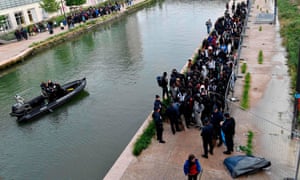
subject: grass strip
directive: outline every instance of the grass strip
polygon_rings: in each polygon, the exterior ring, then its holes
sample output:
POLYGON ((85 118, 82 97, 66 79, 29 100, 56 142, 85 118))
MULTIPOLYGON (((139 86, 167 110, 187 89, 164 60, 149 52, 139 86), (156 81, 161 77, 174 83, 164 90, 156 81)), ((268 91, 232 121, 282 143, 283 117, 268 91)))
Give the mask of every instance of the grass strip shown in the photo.
MULTIPOLYGON (((142 151, 148 147, 151 143, 151 140, 155 134, 155 125, 153 121, 154 120, 152 120, 142 134, 137 140, 134 145, 133 152, 134 155, 136 156, 140 155, 142 151)), ((162 103, 162 114, 165 114, 166 109, 171 103, 171 99, 170 97, 168 98, 163 100, 162 103)), ((165 119, 165 117, 162 118, 165 119)))
POLYGON ((153 119, 148 125, 148 126, 137 140, 134 145, 133 151, 133 155, 137 156, 141 154, 142 151, 148 147, 151 143, 152 138, 155 134, 155 125, 153 121, 153 119))
POLYGON ((287 57, 288 61, 287 63, 289 67, 289 73, 291 77, 291 87, 293 92, 295 92, 296 84, 297 71, 298 61, 299 48, 300 36, 300 21, 299 10, 298 6, 297 1, 291 1, 281 0, 283 1, 278 1, 278 14, 280 22, 280 34, 283 39, 283 44, 286 48, 288 55, 287 57))

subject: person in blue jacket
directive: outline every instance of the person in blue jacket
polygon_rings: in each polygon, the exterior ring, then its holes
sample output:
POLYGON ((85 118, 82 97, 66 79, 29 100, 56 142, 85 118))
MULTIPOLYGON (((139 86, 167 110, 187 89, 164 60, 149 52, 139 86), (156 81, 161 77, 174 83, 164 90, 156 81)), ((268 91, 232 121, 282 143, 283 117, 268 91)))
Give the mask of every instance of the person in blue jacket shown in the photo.
POLYGON ((199 162, 196 158, 194 154, 190 154, 184 164, 183 171, 184 169, 184 173, 187 177, 188 175, 188 180, 197 180, 198 175, 202 172, 202 168, 199 162))

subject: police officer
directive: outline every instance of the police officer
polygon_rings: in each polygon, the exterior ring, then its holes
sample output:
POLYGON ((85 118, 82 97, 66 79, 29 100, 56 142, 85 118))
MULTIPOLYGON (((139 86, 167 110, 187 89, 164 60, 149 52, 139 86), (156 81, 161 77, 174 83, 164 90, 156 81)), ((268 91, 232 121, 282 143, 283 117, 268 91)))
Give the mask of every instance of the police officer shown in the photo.
POLYGON ((155 107, 154 110, 154 111, 152 115, 153 120, 154 120, 156 131, 157 137, 157 141, 158 139, 159 143, 165 143, 165 142, 162 138, 163 128, 163 124, 162 119, 160 115, 160 108, 155 107))
POLYGON ((231 154, 232 151, 233 153, 233 148, 234 144, 233 143, 233 139, 235 132, 235 121, 233 117, 230 117, 229 113, 225 113, 224 115, 225 119, 224 123, 222 124, 221 128, 225 136, 225 141, 227 149, 227 151, 222 152, 225 154, 231 154))
POLYGON ((213 154, 213 145, 212 141, 213 135, 213 127, 212 125, 207 118, 205 119, 204 120, 204 127, 202 129, 201 134, 203 143, 204 155, 203 153, 202 157, 207 158, 208 158, 208 145, 209 147, 209 152, 212 156, 213 154))

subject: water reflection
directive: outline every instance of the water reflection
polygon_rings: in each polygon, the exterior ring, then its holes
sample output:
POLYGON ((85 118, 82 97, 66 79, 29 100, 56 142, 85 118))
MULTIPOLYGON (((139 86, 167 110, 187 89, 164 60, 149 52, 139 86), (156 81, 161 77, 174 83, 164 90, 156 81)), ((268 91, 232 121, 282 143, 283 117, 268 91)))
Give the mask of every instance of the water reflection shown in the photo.
POLYGON ((55 59, 59 60, 60 61, 62 66, 68 65, 73 58, 72 57, 72 49, 70 45, 70 44, 66 45, 60 45, 59 48, 56 48, 52 51, 54 51, 54 55, 55 59))

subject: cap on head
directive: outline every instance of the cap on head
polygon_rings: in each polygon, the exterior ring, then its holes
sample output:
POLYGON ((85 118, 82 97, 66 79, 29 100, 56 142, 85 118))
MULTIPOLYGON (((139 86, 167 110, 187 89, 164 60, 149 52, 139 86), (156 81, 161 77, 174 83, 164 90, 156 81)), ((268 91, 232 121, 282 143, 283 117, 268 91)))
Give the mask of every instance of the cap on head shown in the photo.
POLYGON ((209 121, 208 117, 205 117, 203 120, 204 125, 205 124, 209 123, 209 121))
POLYGON ((218 110, 218 106, 215 106, 213 107, 214 111, 218 110))
POLYGON ((227 118, 230 117, 229 113, 225 113, 224 116, 225 117, 227 118))

